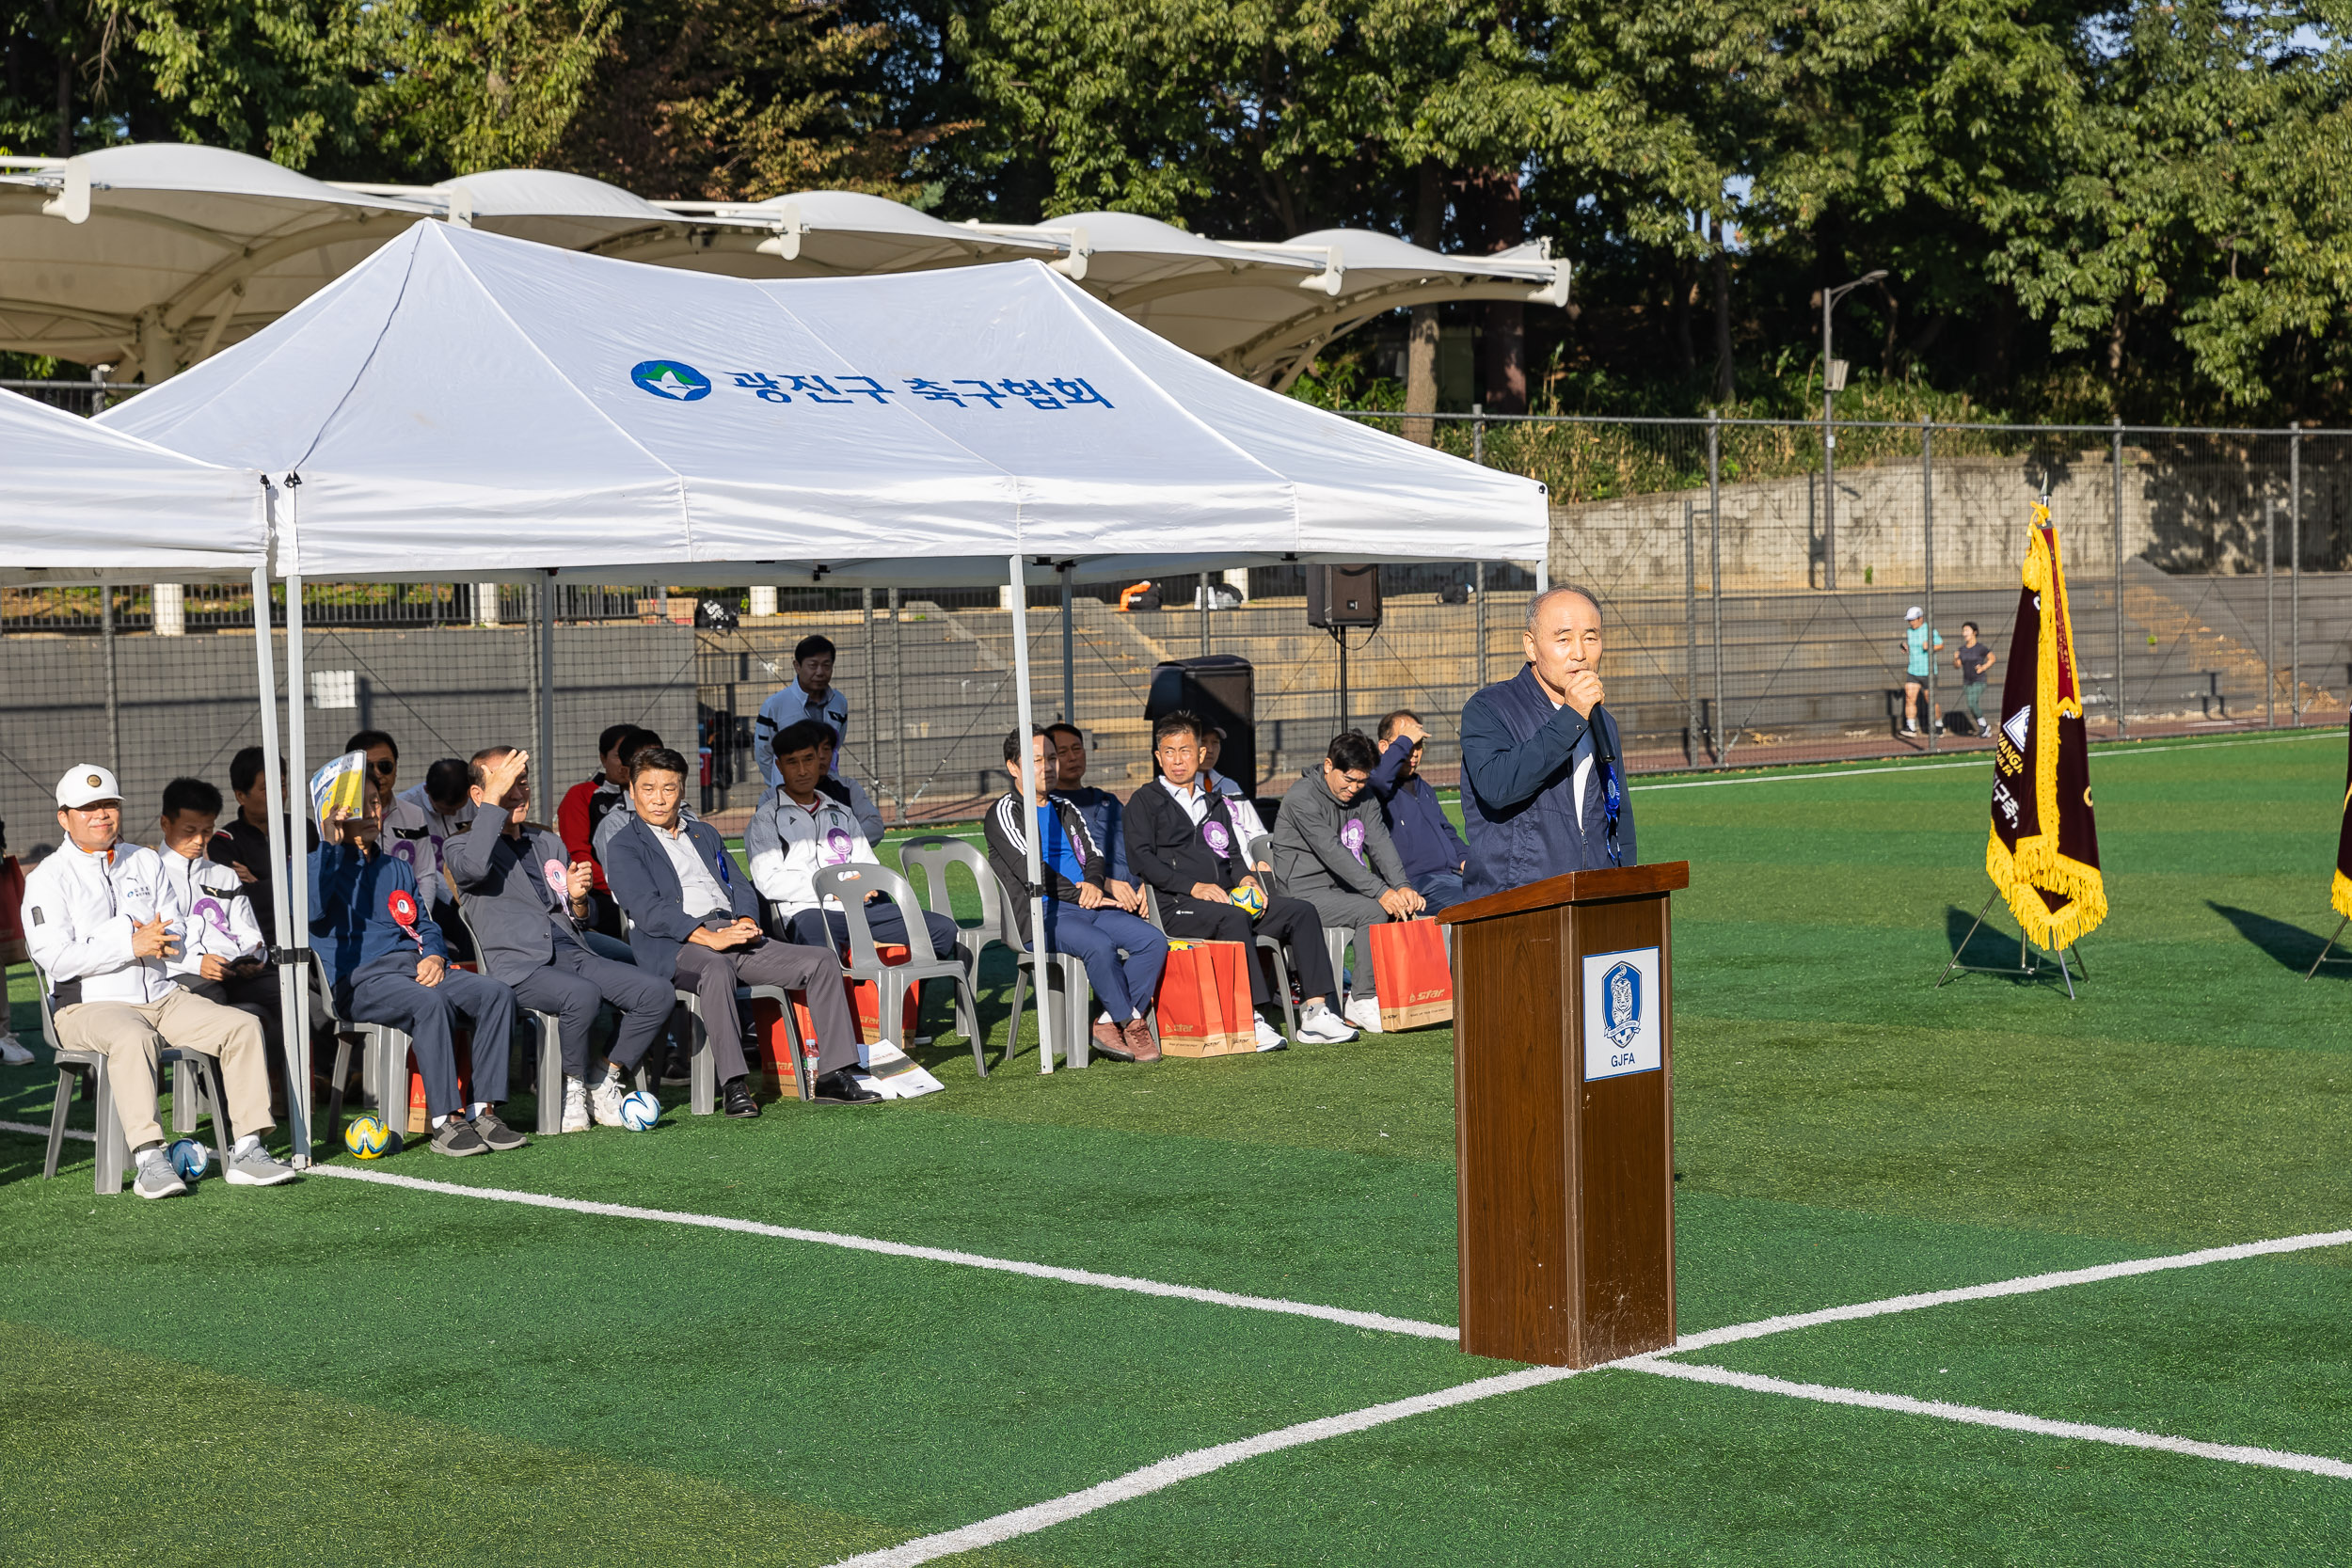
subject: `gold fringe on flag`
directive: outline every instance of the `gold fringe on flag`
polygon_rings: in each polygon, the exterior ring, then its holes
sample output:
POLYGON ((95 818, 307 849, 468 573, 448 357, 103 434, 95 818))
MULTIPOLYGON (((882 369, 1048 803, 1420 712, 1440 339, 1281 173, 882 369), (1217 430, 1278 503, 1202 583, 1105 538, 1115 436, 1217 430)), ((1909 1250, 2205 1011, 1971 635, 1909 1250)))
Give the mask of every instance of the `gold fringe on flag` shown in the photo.
POLYGON ((2340 829, 2338 854, 2330 890, 2330 903, 2337 912, 2347 919, 2352 919, 2352 724, 2348 724, 2347 752, 2347 784, 2340 829))
POLYGON ((1995 743, 1995 774, 1985 869, 2029 941, 2050 952, 2068 946, 2101 925, 2107 913, 2088 771, 2088 740, 2059 546, 2045 503, 2035 507, 1995 743))

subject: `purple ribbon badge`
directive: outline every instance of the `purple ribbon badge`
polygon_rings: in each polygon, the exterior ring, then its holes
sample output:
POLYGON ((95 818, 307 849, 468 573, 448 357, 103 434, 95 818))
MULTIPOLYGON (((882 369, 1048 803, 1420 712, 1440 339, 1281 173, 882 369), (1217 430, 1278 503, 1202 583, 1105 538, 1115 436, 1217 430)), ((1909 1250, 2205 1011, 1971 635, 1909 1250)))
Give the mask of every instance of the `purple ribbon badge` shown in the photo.
POLYGON ((203 919, 224 937, 230 936, 230 922, 227 909, 216 899, 207 896, 197 900, 191 913, 203 919))
POLYGON ((851 860, 852 847, 851 835, 845 830, 836 827, 827 831, 824 840, 827 863, 836 865, 848 863, 851 860))
POLYGON ((1360 819, 1350 818, 1344 823, 1341 834, 1342 843, 1360 863, 1363 860, 1363 847, 1365 840, 1365 830, 1360 819))
POLYGON ((1215 821, 1207 821, 1202 824, 1201 832, 1204 840, 1215 854, 1222 859, 1230 855, 1232 845, 1232 835, 1224 824, 1215 821))
POLYGON ((543 863, 543 874, 549 887, 560 900, 569 900, 567 868, 564 861, 551 857, 543 863))
POLYGON ((417 860, 417 851, 414 844, 406 840, 395 840, 391 847, 391 854, 403 860, 414 871, 417 860))

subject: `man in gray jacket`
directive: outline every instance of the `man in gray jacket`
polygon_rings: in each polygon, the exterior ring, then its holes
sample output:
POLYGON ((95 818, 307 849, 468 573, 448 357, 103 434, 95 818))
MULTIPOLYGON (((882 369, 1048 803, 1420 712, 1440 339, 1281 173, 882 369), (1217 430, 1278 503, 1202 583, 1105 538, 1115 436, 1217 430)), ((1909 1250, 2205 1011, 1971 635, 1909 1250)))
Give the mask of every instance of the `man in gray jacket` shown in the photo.
POLYGON ((1422 910, 1426 901, 1414 890, 1392 843, 1378 801, 1366 788, 1380 756, 1370 738, 1351 730, 1335 737, 1319 769, 1311 769, 1284 797, 1271 843, 1275 875, 1283 892, 1313 905, 1325 927, 1352 929, 1360 986, 1354 989, 1344 1015, 1349 1025, 1376 1033, 1379 1023, 1376 976, 1372 953, 1371 927, 1387 920, 1409 918, 1422 910))
POLYGON ((526 752, 492 746, 472 756, 470 796, 477 812, 468 828, 446 839, 440 862, 461 912, 479 940, 482 968, 510 988, 522 1007, 557 1015, 564 1075, 564 1132, 587 1130, 591 1122, 621 1126, 622 1078, 639 1063, 660 1035, 675 1003, 672 986, 663 978, 590 952, 581 941, 590 918, 591 863, 570 861, 563 839, 549 828, 526 822, 530 800, 526 752), (610 1001, 621 1017, 609 1054, 621 1072, 598 1074, 593 1088, 588 1082, 590 1032, 602 1003, 610 1001))

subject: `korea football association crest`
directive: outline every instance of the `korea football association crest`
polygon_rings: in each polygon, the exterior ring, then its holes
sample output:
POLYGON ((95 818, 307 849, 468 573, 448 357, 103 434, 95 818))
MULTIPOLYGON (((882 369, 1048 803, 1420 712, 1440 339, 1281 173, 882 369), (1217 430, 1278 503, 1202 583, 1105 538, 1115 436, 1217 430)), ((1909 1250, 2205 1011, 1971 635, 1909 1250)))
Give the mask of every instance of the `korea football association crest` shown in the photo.
POLYGON ((1659 1070, 1662 1068, 1663 1028, 1660 949, 1650 947, 1583 957, 1584 1082, 1659 1070))

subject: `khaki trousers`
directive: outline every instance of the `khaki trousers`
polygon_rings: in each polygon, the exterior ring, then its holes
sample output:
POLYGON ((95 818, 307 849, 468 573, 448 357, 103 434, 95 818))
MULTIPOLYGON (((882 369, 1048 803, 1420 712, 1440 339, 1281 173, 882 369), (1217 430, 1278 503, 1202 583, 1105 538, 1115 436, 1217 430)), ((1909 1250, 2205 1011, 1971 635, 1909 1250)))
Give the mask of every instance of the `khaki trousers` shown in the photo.
POLYGON ((164 1140, 157 1116, 158 1051, 167 1045, 216 1057, 236 1135, 260 1134, 272 1128, 264 1043, 261 1022, 244 1011, 204 999, 175 986, 161 1001, 141 1005, 115 1002, 80 1003, 58 1009, 54 1016, 59 1040, 67 1049, 98 1052, 107 1056, 113 1101, 132 1150, 164 1140))

